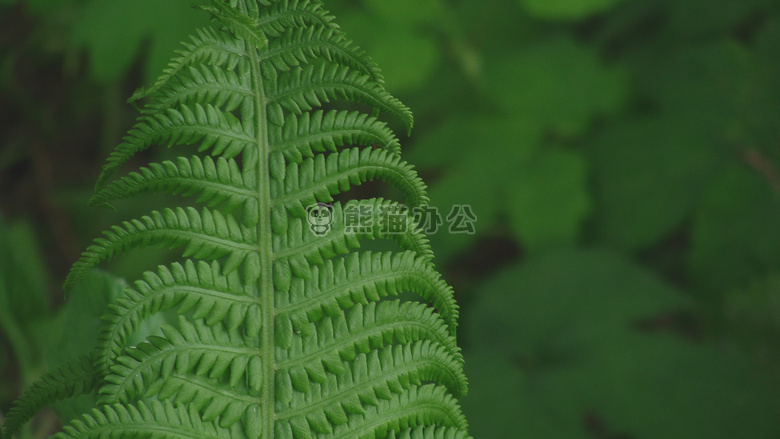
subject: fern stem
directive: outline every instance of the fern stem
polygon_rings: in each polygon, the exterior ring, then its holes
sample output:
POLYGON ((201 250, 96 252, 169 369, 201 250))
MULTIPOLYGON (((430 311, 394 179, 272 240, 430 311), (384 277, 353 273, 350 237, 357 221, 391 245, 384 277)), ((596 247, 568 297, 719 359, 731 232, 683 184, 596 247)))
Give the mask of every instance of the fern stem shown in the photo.
POLYGON ((254 150, 257 169, 258 213, 257 235, 261 269, 258 288, 260 294, 261 320, 261 340, 263 372, 263 385, 261 390, 262 430, 260 437, 264 439, 273 439, 275 420, 275 362, 274 319, 275 315, 274 290, 272 279, 273 262, 271 216, 272 200, 270 190, 269 156, 271 151, 268 136, 266 109, 267 102, 261 70, 261 62, 256 48, 248 48, 253 87, 255 91, 254 104, 257 150, 254 150))

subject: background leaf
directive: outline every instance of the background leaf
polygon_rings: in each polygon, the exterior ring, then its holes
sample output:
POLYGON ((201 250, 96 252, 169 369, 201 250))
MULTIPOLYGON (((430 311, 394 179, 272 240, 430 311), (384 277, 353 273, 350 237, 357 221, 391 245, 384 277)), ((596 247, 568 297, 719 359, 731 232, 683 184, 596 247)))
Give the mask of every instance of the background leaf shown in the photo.
POLYGON ((138 55, 144 41, 150 42, 146 56, 145 82, 151 82, 161 73, 181 41, 185 40, 195 27, 203 26, 208 23, 207 17, 190 7, 200 2, 189 0, 185 1, 169 0, 135 0, 118 2, 109 0, 90 0, 84 6, 74 24, 70 43, 79 48, 83 47, 87 49, 90 59, 91 71, 99 81, 105 82, 118 79, 121 74, 127 70, 138 55))
POLYGON ((770 415, 780 408, 778 394, 760 385, 747 361, 739 356, 723 354, 709 344, 686 340, 664 325, 663 315, 688 308, 692 304, 676 291, 615 254, 595 251, 560 251, 529 259, 523 266, 506 271, 480 289, 480 299, 464 318, 470 320, 469 341, 481 347, 467 356, 468 372, 474 391, 463 401, 473 415, 474 436, 509 438, 520 432, 529 437, 590 437, 594 433, 626 435, 637 438, 681 438, 700 437, 729 438, 739 435, 761 438, 775 437, 780 431, 770 415), (501 423, 501 428, 491 427, 491 422, 501 423))
POLYGON ((616 111, 620 106, 625 96, 625 78, 618 68, 608 67, 600 63, 596 54, 565 37, 543 38, 516 51, 508 52, 506 56, 487 66, 483 83, 486 93, 516 118, 522 119, 529 118, 563 136, 570 136, 582 132, 595 116, 616 111))
POLYGON ((596 215, 598 231, 604 240, 621 248, 633 250, 643 248, 670 233, 694 212, 696 204, 714 176, 723 158, 713 143, 711 133, 684 120, 672 119, 649 119, 617 125, 593 139, 590 151, 594 169, 596 198, 599 208, 596 215))
POLYGON ((20 368, 20 385, 26 386, 36 379, 39 374, 43 372, 42 343, 48 331, 50 324, 49 320, 52 316, 48 295, 48 274, 45 269, 44 259, 38 248, 37 240, 32 229, 27 222, 19 222, 9 225, 0 219, 0 334, 9 341, 15 355, 14 357, 0 361, 0 365, 10 368, 11 364, 1 364, 14 359, 20 368))
POLYGON ((777 233, 777 219, 780 215, 780 203, 777 192, 771 190, 761 176, 743 166, 731 166, 709 187, 695 221, 692 237, 692 247, 689 260, 692 274, 703 289, 711 291, 728 291, 750 282, 780 268, 780 237, 777 233))
POLYGON ((586 186, 586 164, 580 155, 564 151, 551 150, 543 152, 515 171, 516 175, 508 186, 507 205, 513 230, 519 241, 529 248, 535 248, 558 244, 569 244, 575 242, 582 222, 590 207, 589 196, 586 186))

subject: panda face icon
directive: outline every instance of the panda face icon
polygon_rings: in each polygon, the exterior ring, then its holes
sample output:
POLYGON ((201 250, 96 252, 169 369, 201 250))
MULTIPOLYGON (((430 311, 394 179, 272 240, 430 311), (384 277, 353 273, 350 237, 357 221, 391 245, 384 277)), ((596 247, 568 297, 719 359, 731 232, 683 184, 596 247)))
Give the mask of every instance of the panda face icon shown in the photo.
POLYGON ((317 236, 323 236, 330 231, 332 220, 333 222, 333 210, 331 205, 323 203, 317 203, 307 207, 306 211, 307 211, 306 217, 310 226, 310 230, 317 236))

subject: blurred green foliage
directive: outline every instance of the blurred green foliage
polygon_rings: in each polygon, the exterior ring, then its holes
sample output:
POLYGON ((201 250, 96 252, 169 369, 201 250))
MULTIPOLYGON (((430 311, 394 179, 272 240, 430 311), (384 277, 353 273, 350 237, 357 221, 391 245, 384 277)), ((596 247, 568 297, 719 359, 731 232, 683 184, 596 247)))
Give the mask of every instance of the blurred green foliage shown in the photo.
MULTIPOLYGON (((455 205, 470 205, 477 218, 475 235, 449 233, 446 219, 431 238, 439 265, 455 288, 462 306, 461 336, 471 389, 463 404, 475 438, 780 438, 780 57, 780 5, 770 0, 500 0, 324 0, 340 25, 377 61, 387 77, 387 88, 415 111, 414 135, 403 140, 405 157, 421 171, 443 220, 455 205)), ((10 184, 0 199, 0 212, 15 219, 0 235, 0 368, 27 381, 42 371, 43 331, 53 317, 46 291, 58 302, 57 282, 67 265, 37 254, 36 232, 48 248, 57 248, 63 234, 51 233, 51 207, 19 207, 27 192, 9 183, 39 172, 40 151, 52 161, 80 159, 78 177, 52 166, 51 183, 32 190, 65 212, 78 245, 112 222, 112 214, 83 208, 105 145, 118 142, 133 111, 119 102, 135 87, 150 82, 185 35, 206 20, 184 0, 4 0, 0 5, 5 24, 21 17, 30 27, 0 35, 7 50, 0 61, 0 113, 25 120, 23 133, 1 130, 0 183, 10 184), (70 93, 35 93, 23 72, 46 68, 70 93), (57 124, 44 149, 25 148, 38 127, 65 117, 79 123, 57 124), (31 121, 25 114, 49 115, 31 121)), ((148 265, 151 254, 145 253, 115 269, 125 277, 148 265)), ((0 412, 6 409, 19 386, 0 382, 0 412)), ((128 206, 144 213, 148 205, 128 206)))
MULTIPOLYGON (((49 302, 46 267, 41 263, 43 259, 33 229, 26 222, 16 222, 10 224, 0 218, 0 344, 0 371, 5 379, 0 382, 0 401, 4 401, 0 416, 5 410, 6 404, 15 397, 19 390, 32 384, 45 370, 44 360, 46 340, 52 329, 54 321, 49 302)), ((32 430, 28 427, 21 433, 31 438, 32 430)))

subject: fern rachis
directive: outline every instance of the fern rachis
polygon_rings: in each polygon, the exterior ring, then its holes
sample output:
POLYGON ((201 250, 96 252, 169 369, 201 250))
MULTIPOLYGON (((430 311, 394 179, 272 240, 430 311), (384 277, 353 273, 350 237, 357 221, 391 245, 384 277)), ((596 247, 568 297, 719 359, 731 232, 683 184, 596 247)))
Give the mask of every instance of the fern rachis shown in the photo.
POLYGON ((64 283, 69 291, 91 267, 131 248, 154 245, 183 248, 183 260, 146 273, 109 306, 95 352, 49 374, 22 396, 4 424, 4 437, 10 437, 41 405, 89 391, 99 395, 99 406, 65 428, 59 436, 314 438, 467 438, 467 426, 456 399, 467 392, 460 353, 454 338, 458 311, 450 289, 433 267, 427 239, 410 215, 404 214, 403 233, 391 233, 381 227, 381 213, 402 205, 382 198, 333 203, 333 196, 363 182, 379 178, 401 190, 409 207, 427 205, 424 185, 411 166, 401 160, 399 142, 380 115, 396 116, 411 130, 411 112, 384 90, 378 67, 344 36, 318 2, 305 0, 213 0, 205 9, 215 17, 215 27, 198 31, 156 83, 130 98, 144 101, 138 121, 105 164, 91 203, 103 205, 144 192, 180 194, 196 198, 197 207, 172 207, 114 226, 85 251, 64 283), (197 145, 197 154, 146 166, 119 179, 114 177, 137 152, 158 145, 197 145), (135 347, 127 342, 150 315, 176 309, 180 320, 135 347), (326 234, 311 233, 306 218, 306 206, 331 202, 334 221, 326 234), (394 239, 400 250, 378 253, 358 250, 361 239, 394 239), (362 211, 369 229, 351 234, 343 220, 348 209, 362 211), (324 108, 331 101, 366 104, 375 114, 324 108), (418 299, 397 298, 403 292, 413 292, 418 299))

